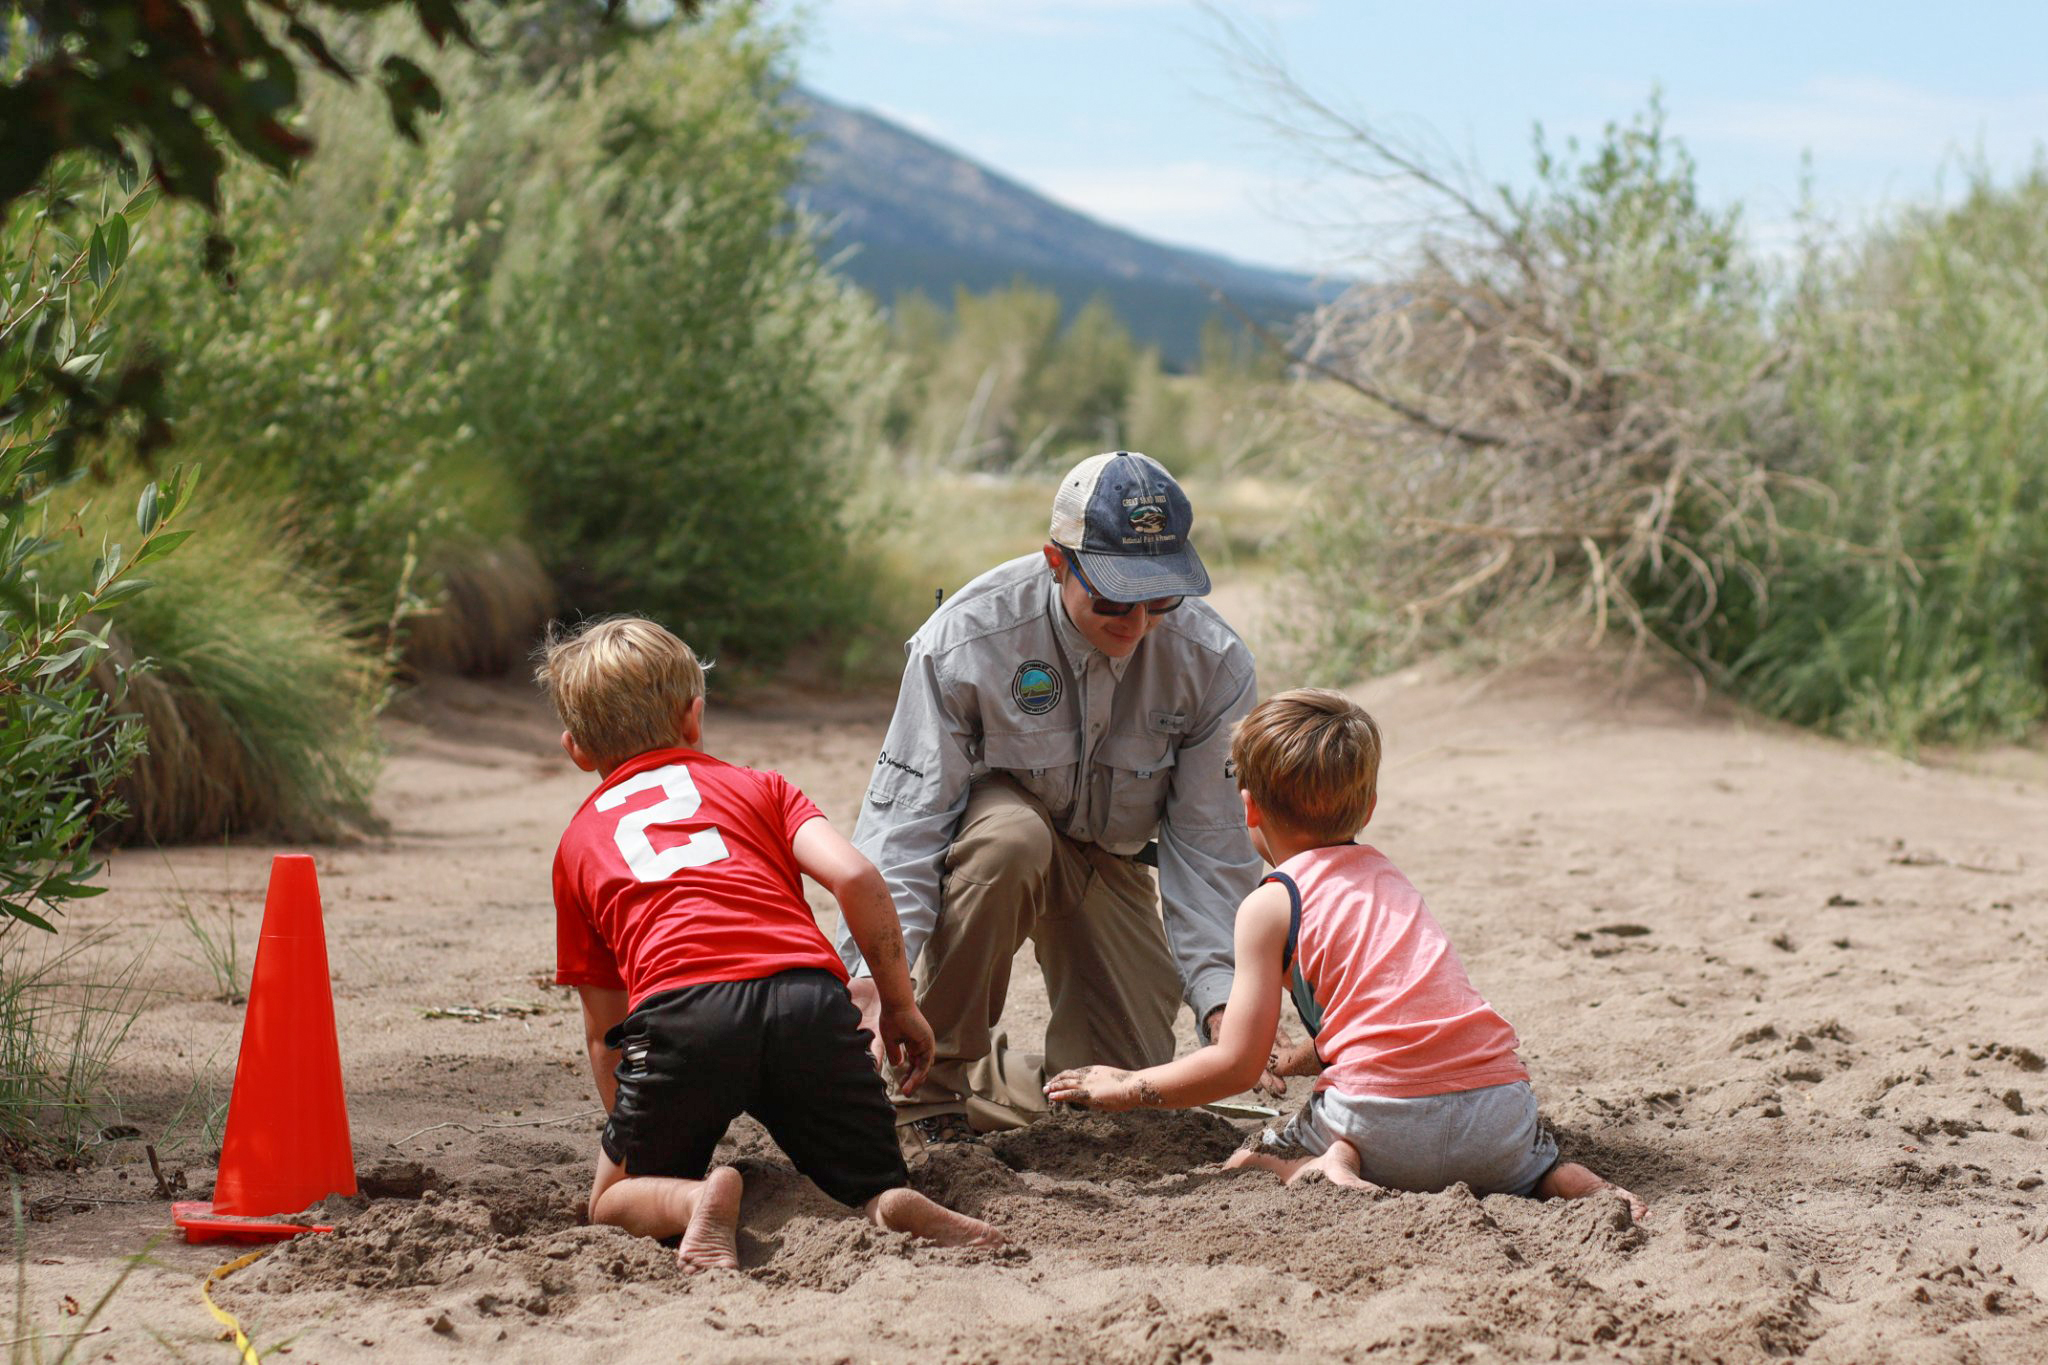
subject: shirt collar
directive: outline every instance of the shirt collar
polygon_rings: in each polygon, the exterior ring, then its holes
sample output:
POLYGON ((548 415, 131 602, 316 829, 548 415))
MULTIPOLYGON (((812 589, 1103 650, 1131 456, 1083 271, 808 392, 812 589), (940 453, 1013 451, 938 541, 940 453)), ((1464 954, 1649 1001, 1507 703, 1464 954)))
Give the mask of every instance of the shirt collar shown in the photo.
POLYGON ((1115 680, 1120 682, 1136 655, 1136 651, 1121 658, 1104 655, 1083 636, 1071 621, 1064 607, 1059 586, 1049 572, 1046 576, 1047 613, 1051 620, 1056 638, 1071 668, 1078 672, 1088 665, 1091 655, 1101 655, 1115 680))

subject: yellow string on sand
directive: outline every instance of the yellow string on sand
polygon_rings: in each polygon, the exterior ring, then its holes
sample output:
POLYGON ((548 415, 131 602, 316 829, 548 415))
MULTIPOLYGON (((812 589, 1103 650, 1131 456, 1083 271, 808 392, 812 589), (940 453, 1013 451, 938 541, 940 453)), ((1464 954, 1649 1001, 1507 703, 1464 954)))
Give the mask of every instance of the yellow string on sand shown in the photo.
POLYGON ((235 1317, 218 1306, 211 1297, 211 1287, 234 1273, 248 1266, 274 1250, 275 1246, 265 1246, 213 1269, 201 1283, 202 1299, 210 1314, 222 1325, 230 1331, 243 1365, 259 1365, 259 1357, 252 1344, 235 1317))

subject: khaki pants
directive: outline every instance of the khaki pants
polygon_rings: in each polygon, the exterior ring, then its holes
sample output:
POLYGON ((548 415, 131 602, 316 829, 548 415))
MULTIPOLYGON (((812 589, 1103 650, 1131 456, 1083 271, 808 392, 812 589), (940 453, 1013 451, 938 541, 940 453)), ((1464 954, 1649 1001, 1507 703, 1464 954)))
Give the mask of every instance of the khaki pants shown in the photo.
POLYGON ((898 1102, 898 1122, 945 1112, 964 1112, 978 1132, 1023 1126, 1048 1111, 1042 1088, 1047 1075, 1091 1062, 1131 1068, 1162 1064, 1173 1056, 1181 986, 1164 933, 1153 875, 1145 866, 1059 834, 1041 804, 999 775, 976 783, 947 858, 939 923, 917 966, 918 1005, 937 1035, 936 1061, 916 1095, 898 1102), (1013 957, 1027 938, 1033 942, 1052 1006, 1042 1055, 1015 1051, 997 1027, 1006 999, 1013 957))

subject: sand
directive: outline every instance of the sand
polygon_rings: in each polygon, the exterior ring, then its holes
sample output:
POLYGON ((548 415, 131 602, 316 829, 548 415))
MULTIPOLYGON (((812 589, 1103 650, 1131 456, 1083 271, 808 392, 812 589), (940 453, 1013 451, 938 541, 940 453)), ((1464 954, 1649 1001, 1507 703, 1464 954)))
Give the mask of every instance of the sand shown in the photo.
MULTIPOLYGON (((945 1252, 866 1226, 796 1176, 750 1122, 734 1127, 726 1155, 745 1174, 740 1270, 684 1278, 661 1246, 578 1223, 597 1122, 573 995, 552 988, 548 857, 588 781, 558 756, 541 706, 518 684, 436 683, 386 723, 395 754, 377 795, 389 835, 318 853, 362 1197, 328 1206, 338 1232, 276 1250, 216 1291, 265 1348, 289 1342, 291 1360, 872 1360, 1177 1362, 1251 1360, 2004 1361, 2048 1358, 2048 757, 2035 747, 1915 763, 1741 718, 1667 678, 1617 697, 1598 668, 1574 662, 1476 681, 1424 668, 1358 690, 1383 721, 1390 753, 1372 837, 1423 889, 1479 986, 1519 1029, 1539 1096, 1569 1155, 1631 1186, 1654 1206, 1641 1227, 1612 1199, 1555 1205, 1468 1193, 1372 1195, 1220 1169, 1249 1125, 1206 1114, 1065 1115, 1040 1128, 936 1153, 914 1173, 919 1187, 1008 1231, 1012 1248, 945 1252)), ((202 1194, 217 1156, 199 1124, 231 1076, 242 1010, 216 999, 178 914, 237 906, 247 954, 271 848, 124 853, 73 925, 118 924, 131 954, 152 934, 151 998, 110 1078, 142 1138, 105 1141, 86 1169, 27 1178, 25 1330, 67 1332, 64 1295, 89 1305, 135 1252, 160 1239, 112 1300, 88 1359, 224 1358, 197 1282, 228 1253, 173 1241, 140 1148, 151 1140, 202 1194)), ((885 724, 889 700, 779 693, 712 706, 708 745, 730 759, 781 768, 847 824, 885 724)), ((1019 967, 1012 1024, 1027 1035, 1045 1018, 1035 967, 1019 967)))

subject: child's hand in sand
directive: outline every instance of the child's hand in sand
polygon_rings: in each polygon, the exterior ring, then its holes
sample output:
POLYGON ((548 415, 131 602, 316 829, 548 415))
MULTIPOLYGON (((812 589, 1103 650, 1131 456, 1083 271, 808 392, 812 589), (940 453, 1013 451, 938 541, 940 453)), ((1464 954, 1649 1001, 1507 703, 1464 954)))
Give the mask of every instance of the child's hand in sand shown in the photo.
POLYGON ((880 1042, 890 1062, 890 1074, 895 1078, 899 1091, 906 1096, 916 1091, 923 1082, 935 1058, 935 1038, 929 1023, 914 1005, 907 1004, 899 1007, 881 1007, 878 1019, 880 1042))
POLYGON ((1046 1083, 1045 1092, 1049 1100, 1109 1112, 1123 1111, 1158 1102, 1157 1093, 1136 1073, 1106 1066, 1086 1066, 1060 1072, 1046 1083))
POLYGON ((1314 1039, 1309 1038, 1296 1043, 1282 1043, 1273 1054, 1268 1067, 1270 1074, 1280 1077, 1319 1075, 1325 1067, 1315 1048, 1314 1039))

